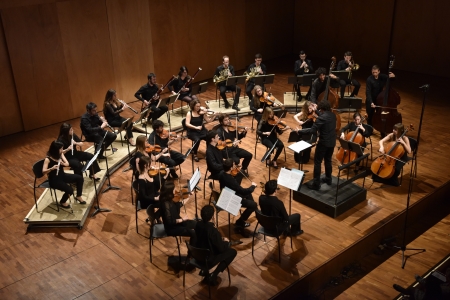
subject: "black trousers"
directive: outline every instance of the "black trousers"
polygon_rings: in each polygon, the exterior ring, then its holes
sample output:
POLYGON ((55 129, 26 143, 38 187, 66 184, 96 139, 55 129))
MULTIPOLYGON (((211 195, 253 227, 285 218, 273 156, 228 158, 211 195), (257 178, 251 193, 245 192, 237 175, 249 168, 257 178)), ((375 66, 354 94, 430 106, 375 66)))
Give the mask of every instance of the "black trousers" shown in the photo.
POLYGON ((223 85, 219 87, 220 95, 224 101, 224 102, 226 106, 229 104, 226 98, 226 90, 230 90, 234 92, 235 92, 235 96, 233 104, 233 106, 237 106, 239 104, 239 100, 241 89, 239 86, 234 86, 236 85, 230 86, 225 86, 223 85))
MULTIPOLYGON (((242 165, 242 169, 247 170, 248 167, 253 156, 250 152, 242 148, 236 147, 234 147, 230 149, 232 150, 228 150, 228 154, 229 158, 232 158, 235 164, 240 164, 240 159, 243 159, 242 165)), ((224 158, 228 158, 225 152, 224 154, 224 158)))
POLYGON ((160 105, 158 108, 156 107, 157 103, 155 100, 156 103, 150 105, 151 112, 149 115, 148 119, 155 120, 159 119, 160 117, 168 111, 168 107, 164 105, 160 105))
POLYGON ((82 176, 75 174, 69 174, 63 173, 63 175, 61 176, 49 177, 49 184, 51 188, 65 192, 60 201, 60 203, 65 203, 68 199, 74 192, 72 186, 68 185, 71 183, 75 183, 77 188, 76 195, 78 197, 82 196, 82 192, 83 184, 84 180, 82 176))
MULTIPOLYGON (((195 236, 195 231, 196 221, 192 220, 189 220, 185 221, 181 222, 183 223, 178 223, 174 225, 166 226, 165 224, 165 230, 168 236, 184 236, 192 238, 190 239, 195 239, 196 235, 195 236)), ((193 242, 195 241, 191 240, 190 244, 195 243, 193 242)))
MULTIPOLYGON (((123 126, 122 125, 122 123, 127 119, 122 117, 121 116, 121 120, 114 120, 110 122, 108 122, 110 126, 117 127, 123 126)), ((127 139, 129 139, 133 137, 132 128, 133 130, 133 125, 131 122, 130 124, 126 129, 126 135, 127 139)))
POLYGON ((324 161, 326 178, 331 180, 332 168, 332 156, 334 151, 334 147, 328 147, 324 146, 319 143, 318 143, 316 147, 314 159, 314 169, 313 173, 314 181, 314 185, 319 186, 320 186, 321 182, 320 176, 321 174, 321 165, 322 161, 324 161))
POLYGON ((237 255, 237 251, 236 250, 232 248, 228 248, 223 252, 219 254, 212 256, 208 261, 208 266, 213 266, 218 263, 219 263, 215 270, 212 272, 216 274, 216 275, 219 273, 224 271, 228 265, 230 265, 236 256, 237 255))
POLYGON ((184 155, 176 151, 170 150, 169 152, 171 157, 161 156, 159 160, 160 162, 165 164, 169 167, 172 167, 177 166, 184 162, 185 160, 184 155))
POLYGON ((93 143, 99 144, 101 141, 106 132, 106 136, 104 140, 105 147, 101 149, 100 155, 101 157, 104 153, 104 149, 109 147, 114 141, 117 137, 117 136, 115 133, 108 131, 103 131, 102 135, 97 134, 93 135, 86 136, 86 141, 91 142, 95 142, 93 143))
MULTIPOLYGON (((194 143, 198 140, 204 140, 206 143, 206 136, 208 132, 204 127, 201 131, 197 131, 189 130, 188 131, 187 135, 189 139, 191 139, 194 143)), ((197 154, 197 152, 201 142, 198 142, 195 146, 192 151, 192 153, 197 154)))
MULTIPOLYGON (((83 166, 80 162, 86 162, 90 161, 93 157, 93 154, 86 152, 80 151, 76 151, 72 157, 68 158, 67 159, 71 168, 74 172, 74 174, 81 175, 82 177, 82 172, 83 166)), ((89 169, 89 173, 91 176, 96 173, 100 171, 100 168, 96 160, 95 160, 89 169)))
MULTIPOLYGON (((297 84, 299 85, 294 85, 297 95, 298 96, 300 97, 301 95, 300 86, 302 85, 297 84)), ((305 97, 307 99, 308 99, 311 93, 311 90, 312 86, 309 86, 308 92, 307 93, 305 97)))
MULTIPOLYGON (((281 153, 284 147, 284 145, 282 141, 278 139, 277 146, 276 144, 276 149, 277 149, 274 157, 273 160, 276 161, 281 153)), ((270 149, 273 147, 274 143, 269 138, 265 137, 263 137, 262 140, 262 144, 268 148, 270 149)))
POLYGON ((251 194, 246 196, 240 196, 244 198, 241 201, 241 203, 242 207, 246 208, 237 221, 238 222, 243 222, 247 220, 250 216, 257 208, 257 204, 253 199, 252 195, 251 194))
POLYGON ((375 108, 373 108, 369 105, 366 105, 366 111, 368 115, 367 122, 369 125, 373 126, 372 123, 373 117, 375 112, 375 108))
POLYGON ((359 91, 360 87, 360 83, 356 80, 354 79, 348 79, 344 80, 340 80, 339 82, 341 89, 341 98, 343 98, 344 97, 346 85, 351 83, 354 87, 354 89, 352 93, 351 92, 351 96, 357 95, 359 91))
MULTIPOLYGON (((252 92, 254 88, 255 85, 254 82, 249 81, 246 86, 246 93, 249 98, 250 102, 251 101, 253 100, 253 96, 252 92)), ((263 92, 264 90, 264 86, 261 86, 262 90, 263 92)))
POLYGON ((300 214, 296 213, 289 216, 289 222, 291 233, 294 233, 300 231, 300 214))

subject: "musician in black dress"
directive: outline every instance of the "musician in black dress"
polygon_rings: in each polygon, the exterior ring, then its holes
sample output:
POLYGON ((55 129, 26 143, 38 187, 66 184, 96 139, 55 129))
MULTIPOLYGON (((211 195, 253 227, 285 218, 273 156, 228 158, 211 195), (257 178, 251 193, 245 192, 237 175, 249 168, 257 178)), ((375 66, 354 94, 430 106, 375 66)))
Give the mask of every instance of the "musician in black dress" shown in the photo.
MULTIPOLYGON (((326 74, 326 69, 322 67, 319 67, 316 71, 316 75, 319 77, 314 80, 314 81, 311 88, 310 101, 314 103, 318 103, 318 98, 320 94, 326 90, 327 83, 328 77, 326 74)), ((333 74, 328 75, 335 81, 337 81, 337 77, 333 74)), ((331 80, 330 82, 330 86, 332 87, 331 80)))
MULTIPOLYGON (((79 151, 77 147, 82 147, 83 145, 80 138, 74 133, 73 128, 69 123, 63 123, 60 128, 59 135, 57 141, 63 143, 63 152, 71 168, 74 172, 76 174, 83 176, 82 172, 83 166, 80 162, 88 162, 92 159, 94 155, 90 153, 83 151, 79 151)), ((100 178, 96 178, 94 174, 100 171, 100 168, 96 160, 95 160, 89 169, 89 177, 96 180, 100 180, 100 178)))
MULTIPOLYGON (((235 98, 233 103, 232 108, 239 111, 240 109, 238 108, 239 100, 241 89, 240 87, 235 85, 227 86, 226 85, 226 80, 224 80, 218 83, 217 84, 218 89, 219 87, 220 95, 224 101, 225 107, 229 109, 230 105, 226 98, 226 90, 230 90, 235 92, 235 98)), ((223 56, 223 64, 217 67, 215 72, 215 76, 220 77, 222 73, 226 73, 226 77, 235 76, 235 72, 233 66, 229 64, 229 57, 227 56, 223 56)))
MULTIPOLYGON (((300 112, 294 116, 294 118, 302 128, 310 128, 312 127, 317 116, 315 113, 317 109, 317 104, 310 101, 305 101, 300 112)), ((304 150, 299 153, 294 152, 294 158, 297 163, 308 163, 310 158, 311 148, 309 148, 304 150)), ((317 133, 312 133, 310 134, 306 134, 299 137, 299 140, 303 140, 311 144, 315 143, 317 139, 317 133)))
MULTIPOLYGON (((164 129, 164 123, 159 120, 155 120, 152 124, 153 130, 148 139, 148 143, 151 145, 159 145, 162 149, 166 149, 179 138, 177 135, 174 137, 167 135, 168 136, 163 135, 169 132, 164 129)), ((170 168, 170 174, 173 179, 177 179, 178 176, 174 167, 179 165, 183 163, 185 159, 184 155, 176 151, 170 149, 159 157, 159 162, 166 164, 170 168)))
POLYGON ((310 189, 319 190, 321 185, 321 181, 331 186, 332 180, 332 157, 336 141, 336 115, 331 110, 330 102, 323 100, 318 104, 318 112, 317 110, 318 117, 311 128, 299 130, 298 134, 314 133, 318 132, 319 137, 319 141, 316 145, 314 160, 314 178, 312 183, 306 184, 310 189), (324 160, 325 168, 325 177, 321 179, 320 177, 321 173, 321 164, 324 160))
POLYGON ((159 196, 158 190, 156 188, 154 182, 154 178, 149 175, 150 168, 151 162, 149 157, 142 157, 139 161, 139 170, 138 185, 139 197, 138 197, 140 204, 141 209, 146 209, 149 205, 153 205, 156 209, 160 207, 159 196))
POLYGON ((201 109, 200 103, 198 100, 194 100, 189 103, 191 110, 186 116, 185 123, 187 131, 187 135, 189 139, 190 139, 194 142, 199 141, 195 146, 192 151, 194 155, 194 160, 198 162, 199 160, 197 153, 200 144, 200 140, 206 140, 207 130, 204 125, 204 121, 207 123, 215 119, 215 114, 209 115, 207 111, 201 109))
POLYGON ((76 201, 81 204, 86 204, 82 197, 83 181, 84 183, 83 176, 76 174, 66 174, 64 171, 64 167, 69 167, 69 164, 63 153, 63 144, 57 141, 53 141, 50 146, 44 161, 42 172, 48 176, 49 183, 50 187, 64 192, 60 202, 61 207, 66 208, 70 208, 70 205, 64 205, 70 196, 74 193, 73 188, 68 184, 75 183, 76 185, 76 201))
POLYGON ((104 130, 104 128, 109 125, 107 121, 98 116, 97 110, 97 106, 94 102, 89 102, 86 106, 87 112, 82 115, 80 122, 80 127, 84 136, 88 142, 93 142, 97 144, 101 142, 104 137, 104 144, 98 157, 98 159, 105 159, 104 150, 110 146, 117 137, 115 133, 104 130))
MULTIPOLYGON (((103 112, 107 121, 110 126, 117 127, 121 127, 122 123, 128 119, 120 116, 120 113, 124 111, 127 105, 125 103, 121 103, 117 97, 117 92, 113 89, 109 89, 106 94, 104 103, 103 112)), ((130 145, 135 146, 135 143, 133 139, 133 135, 132 130, 134 125, 130 122, 128 127, 126 129, 126 133, 125 137, 130 145)))
POLYGON ((375 110, 375 103, 378 96, 382 91, 386 85, 388 78, 395 78, 395 74, 389 71, 389 75, 383 74, 380 73, 380 69, 376 64, 372 68, 372 75, 367 78, 366 87, 366 111, 368 115, 368 124, 372 126, 372 121, 375 110))
POLYGON ((168 107, 162 102, 157 108, 158 103, 160 99, 159 95, 157 95, 159 88, 156 82, 156 76, 153 72, 148 75, 148 82, 144 85, 135 93, 135 97, 141 101, 142 101, 145 108, 150 108, 151 110, 149 115, 148 120, 155 120, 160 118, 164 114, 168 111, 168 107))
MULTIPOLYGON (((254 76, 264 75, 268 74, 267 73, 266 65, 262 64, 262 55, 258 53, 258 54, 255 55, 255 62, 248 66, 247 73, 256 73, 256 75, 254 76)), ((253 78, 251 78, 247 81, 246 86, 246 93, 249 98, 249 103, 251 103, 253 98, 252 92, 255 86, 255 83, 253 78)), ((264 88, 264 86, 261 87, 264 88)))
POLYGON ((273 101, 275 100, 273 96, 266 92, 264 92, 262 87, 258 85, 257 84, 254 88, 254 94, 253 99, 250 103, 250 111, 251 109, 253 111, 255 120, 257 120, 258 124, 260 120, 265 107, 281 107, 281 105, 277 102, 273 102, 272 104, 272 99, 273 101))
POLYGON ((178 77, 171 82, 168 86, 168 89, 171 91, 172 95, 177 95, 175 94, 179 93, 178 100, 184 101, 188 103, 189 103, 193 100, 197 100, 198 99, 195 95, 191 95, 192 90, 192 86, 190 85, 184 89, 184 85, 192 78, 188 74, 188 70, 186 66, 181 66, 178 75, 178 77))
POLYGON ((258 125, 257 132, 261 139, 261 143, 269 149, 271 149, 276 142, 276 153, 271 162, 269 159, 265 162, 270 166, 273 166, 274 168, 278 168, 277 163, 277 159, 283 150, 284 146, 283 142, 277 138, 277 134, 282 134, 284 130, 289 128, 287 125, 284 129, 280 129, 277 125, 272 125, 269 123, 276 123, 274 119, 275 117, 273 110, 269 107, 266 107, 263 113, 261 120, 258 125))
MULTIPOLYGON (((313 66, 311 60, 310 60, 306 58, 306 54, 302 49, 299 54, 300 59, 295 62, 294 68, 294 72, 295 76, 303 75, 308 74, 314 74, 314 71, 313 66)), ((300 89, 300 85, 295 85, 295 87, 297 95, 297 100, 300 101, 302 100, 302 97, 300 89)), ((311 91, 311 85, 305 97, 305 99, 309 99, 311 91)))
POLYGON ((222 141, 231 140, 234 146, 228 147, 222 150, 223 158, 232 158, 236 165, 240 165, 240 159, 243 159, 241 171, 248 177, 248 167, 250 163, 253 156, 250 152, 238 146, 241 140, 246 136, 248 128, 244 127, 241 133, 238 133, 238 128, 230 126, 232 124, 230 118, 227 114, 221 113, 218 118, 221 126, 217 129, 217 133, 222 141))
MULTIPOLYGON (((348 78, 344 80, 340 79, 339 83, 341 87, 341 98, 344 98, 345 90, 347 84, 351 84, 355 87, 350 95, 350 97, 355 97, 358 93, 360 88, 360 84, 356 79, 352 78, 348 78)), ((339 61, 337 68, 338 71, 348 71, 352 72, 352 71, 354 67, 354 62, 352 58, 352 52, 348 51, 344 53, 344 60, 339 61)))

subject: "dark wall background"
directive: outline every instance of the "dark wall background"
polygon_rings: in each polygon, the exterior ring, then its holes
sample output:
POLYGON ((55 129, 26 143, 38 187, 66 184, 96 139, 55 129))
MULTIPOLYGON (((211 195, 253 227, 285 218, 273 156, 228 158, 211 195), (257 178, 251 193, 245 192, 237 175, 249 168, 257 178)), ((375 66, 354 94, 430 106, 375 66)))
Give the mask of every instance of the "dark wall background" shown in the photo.
POLYGON ((174 1, 154 0, 18 0, 14 1, 0 0, 0 81, 2 85, 2 111, 0 121, 0 136, 26 131, 78 117, 85 111, 85 104, 91 100, 101 107, 107 89, 115 87, 121 99, 132 102, 134 93, 146 80, 146 75, 151 71, 156 72, 159 83, 165 83, 171 75, 175 75, 181 65, 187 65, 193 74, 198 67, 203 68, 196 80, 211 78, 223 55, 227 54, 236 69, 242 69, 252 62, 255 53, 262 53, 265 60, 298 52, 302 48, 311 56, 328 60, 334 55, 340 60, 346 50, 352 51, 356 62, 364 66, 376 64, 387 66, 389 54, 396 54, 396 69, 432 75, 448 77, 449 62, 444 58, 450 49, 446 34, 448 30, 445 13, 450 11, 450 3, 443 1, 395 0, 382 0, 369 3, 353 0, 331 0, 319 2, 309 1, 229 0, 221 2, 208 0, 174 1))

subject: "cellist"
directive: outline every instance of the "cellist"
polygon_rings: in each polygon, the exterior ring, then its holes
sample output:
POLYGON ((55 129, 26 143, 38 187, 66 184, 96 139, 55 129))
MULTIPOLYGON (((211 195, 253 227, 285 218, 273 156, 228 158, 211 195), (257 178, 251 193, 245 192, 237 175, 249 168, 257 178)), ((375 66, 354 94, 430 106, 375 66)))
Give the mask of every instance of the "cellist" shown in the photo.
POLYGON ((384 74, 380 74, 380 69, 376 64, 372 68, 372 75, 367 78, 366 87, 366 110, 368 117, 367 123, 372 126, 372 119, 375 111, 375 107, 376 107, 374 103, 377 98, 379 94, 383 89, 386 84, 388 78, 395 78, 395 74, 389 71, 389 75, 384 74))

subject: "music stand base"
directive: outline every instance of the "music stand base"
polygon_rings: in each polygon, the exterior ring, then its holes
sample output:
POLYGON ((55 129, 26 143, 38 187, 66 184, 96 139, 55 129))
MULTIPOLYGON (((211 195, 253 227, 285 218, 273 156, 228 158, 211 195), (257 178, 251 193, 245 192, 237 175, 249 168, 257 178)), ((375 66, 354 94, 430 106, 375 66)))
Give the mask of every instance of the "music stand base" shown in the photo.
POLYGON ((120 187, 108 185, 102 192, 103 193, 104 193, 110 190, 121 190, 121 189, 120 187))
POLYGON ((101 212, 110 212, 113 210, 105 208, 101 208, 98 206, 94 206, 95 211, 92 213, 91 218, 95 216, 97 214, 101 212))
POLYGON ((402 252, 402 268, 403 270, 406 263, 407 258, 413 255, 419 254, 427 251, 423 248, 406 248, 403 246, 392 246, 392 248, 401 250, 402 252), (419 251, 409 256, 405 255, 405 251, 419 251))

